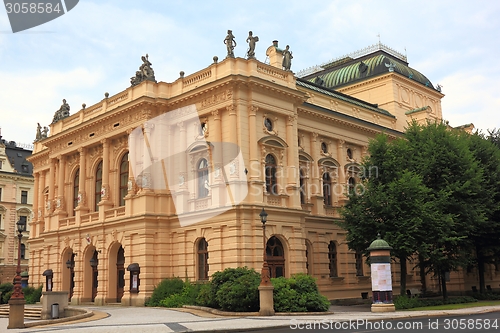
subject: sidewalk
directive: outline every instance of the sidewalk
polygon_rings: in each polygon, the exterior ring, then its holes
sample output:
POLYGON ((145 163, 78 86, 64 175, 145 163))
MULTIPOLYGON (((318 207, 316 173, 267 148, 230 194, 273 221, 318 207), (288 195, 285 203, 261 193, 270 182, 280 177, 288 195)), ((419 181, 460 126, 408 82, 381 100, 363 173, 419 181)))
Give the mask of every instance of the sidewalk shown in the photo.
POLYGON ((97 312, 96 316, 77 322, 73 322, 51 326, 42 326, 19 330, 7 330, 8 318, 0 318, 0 332, 58 332, 81 333, 117 332, 134 333, 145 332, 149 333, 166 332, 187 332, 234 331, 241 329, 271 328, 280 326, 289 327, 298 323, 326 321, 338 322, 363 320, 400 319, 430 316, 458 315, 473 314, 496 311, 500 311, 500 306, 479 307, 455 310, 437 311, 399 311, 388 313, 371 313, 369 306, 332 306, 330 310, 334 311, 334 314, 316 315, 311 315, 260 317, 253 316, 235 317, 219 316, 195 310, 176 310, 160 308, 106 306, 102 307, 86 307, 97 312))

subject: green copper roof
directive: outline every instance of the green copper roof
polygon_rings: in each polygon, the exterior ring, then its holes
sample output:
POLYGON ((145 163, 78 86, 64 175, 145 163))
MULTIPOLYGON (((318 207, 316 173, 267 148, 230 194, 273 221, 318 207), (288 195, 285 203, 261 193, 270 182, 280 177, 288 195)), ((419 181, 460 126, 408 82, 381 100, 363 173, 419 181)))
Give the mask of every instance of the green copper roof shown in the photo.
POLYGON ((408 64, 398 58, 394 57, 383 51, 379 51, 360 58, 354 59, 347 58, 342 61, 323 66, 324 70, 304 77, 306 80, 320 84, 327 88, 336 88, 364 80, 373 77, 389 73, 392 68, 392 71, 424 85, 432 89, 435 89, 428 78, 418 71, 408 66, 408 64))
POLYGON ((380 238, 380 234, 377 239, 371 243, 368 249, 367 249, 368 251, 381 250, 391 250, 392 248, 386 241, 380 238))
POLYGON ((425 107, 418 108, 410 110, 404 113, 407 115, 415 113, 426 110, 430 107, 429 106, 425 106, 425 107))

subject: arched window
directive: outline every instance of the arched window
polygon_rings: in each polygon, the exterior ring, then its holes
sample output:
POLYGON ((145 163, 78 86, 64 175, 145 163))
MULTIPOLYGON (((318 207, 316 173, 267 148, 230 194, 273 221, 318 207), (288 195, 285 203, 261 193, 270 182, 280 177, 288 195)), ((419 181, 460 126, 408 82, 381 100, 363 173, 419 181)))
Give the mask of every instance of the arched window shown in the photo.
POLYGON ((95 178, 95 200, 94 211, 98 212, 98 204, 101 200, 102 179, 102 171, 103 173, 102 166, 102 160, 98 165, 96 169, 95 178))
POLYGON ((306 202, 306 196, 307 198, 306 191, 305 178, 305 174, 303 170, 300 170, 300 200, 301 204, 305 204, 306 202))
POLYGON ((312 259, 313 255, 313 250, 311 242, 308 240, 306 240, 306 270, 307 274, 312 275, 313 273, 312 269, 313 265, 312 259))
POLYGON ((78 201, 79 183, 79 170, 77 170, 74 177, 73 182, 73 208, 72 213, 74 216, 74 210, 78 205, 79 204, 78 201))
POLYGON ((337 262, 337 251, 335 242, 331 241, 330 242, 328 247, 329 251, 328 253, 329 263, 329 267, 330 277, 338 277, 337 262))
POLYGON ((277 237, 273 236, 268 240, 266 247, 266 260, 268 264, 270 272, 270 276, 273 278, 284 276, 285 272, 285 266, 284 249, 282 243, 277 237))
POLYGON ((331 195, 332 191, 331 192, 332 184, 330 175, 328 172, 324 172, 322 177, 323 181, 323 191, 324 205, 329 206, 333 205, 332 204, 332 199, 331 195))
POLYGON ((355 191, 356 182, 354 177, 350 177, 348 180, 348 195, 352 195, 356 192, 355 191))
POLYGON ((209 192, 208 171, 208 164, 207 160, 203 158, 198 164, 197 170, 198 192, 198 198, 203 198, 207 196, 208 196, 209 192))
POLYGON ((268 154, 265 159, 265 169, 266 185, 266 189, 267 193, 271 194, 276 195, 278 194, 277 183, 277 179, 276 172, 277 168, 276 161, 274 156, 270 154, 268 154))
POLYGON ((120 192, 119 206, 125 206, 125 201, 124 199, 128 192, 128 186, 129 168, 128 153, 126 153, 122 158, 120 164, 120 181, 119 194, 120 192))
POLYGON ((25 259, 25 244, 21 244, 20 253, 20 257, 21 259, 25 259))
POLYGON ((209 275, 208 274, 209 270, 208 261, 208 244, 204 237, 203 238, 199 240, 197 249, 198 263, 198 280, 208 280, 209 275))

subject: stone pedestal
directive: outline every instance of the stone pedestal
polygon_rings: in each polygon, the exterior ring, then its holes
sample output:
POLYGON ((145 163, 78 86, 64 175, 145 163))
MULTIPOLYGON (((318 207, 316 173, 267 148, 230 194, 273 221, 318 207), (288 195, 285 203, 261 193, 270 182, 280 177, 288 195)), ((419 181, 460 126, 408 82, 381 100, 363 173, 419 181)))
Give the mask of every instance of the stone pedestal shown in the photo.
POLYGON ((68 301, 69 291, 45 291, 47 292, 42 292, 41 303, 42 304, 41 319, 52 319, 51 313, 52 311, 52 305, 57 303, 59 308, 59 315, 60 317, 64 316, 64 311, 68 306, 68 301))
POLYGON ((10 329, 25 328, 24 321, 24 312, 25 300, 23 299, 13 299, 9 300, 9 323, 7 328, 10 329))
POLYGON ((275 313, 274 309, 273 294, 274 287, 272 285, 266 286, 262 286, 262 285, 258 287, 259 293, 260 306, 259 315, 264 316, 273 316, 275 313))
POLYGON ((372 304, 371 307, 371 312, 395 312, 395 305, 391 303, 392 304, 387 304, 381 303, 379 304, 372 304))

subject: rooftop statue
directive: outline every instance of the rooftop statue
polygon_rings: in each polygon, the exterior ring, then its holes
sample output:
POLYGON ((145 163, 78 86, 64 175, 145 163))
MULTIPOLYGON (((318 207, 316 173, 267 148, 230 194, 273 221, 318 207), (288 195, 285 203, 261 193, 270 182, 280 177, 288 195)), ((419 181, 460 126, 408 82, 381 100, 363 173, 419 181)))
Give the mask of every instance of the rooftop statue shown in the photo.
POLYGON ((146 80, 156 82, 154 71, 151 66, 153 64, 149 61, 147 53, 146 56, 142 56, 141 58, 143 62, 144 63, 140 66, 138 71, 136 71, 136 75, 135 76, 131 78, 131 86, 134 86, 146 80))
POLYGON ((37 128, 35 141, 37 141, 41 139, 42 138, 42 134, 41 127, 40 123, 37 123, 37 128))
POLYGON ((236 37, 232 34, 232 30, 228 30, 228 33, 225 39, 224 40, 224 44, 226 44, 227 50, 227 58, 234 58, 234 53, 233 51, 237 44, 236 43, 234 39, 236 37), (234 42, 234 46, 233 44, 234 42))
POLYGON ((55 112, 53 119, 52 124, 58 122, 58 121, 67 117, 69 117, 70 113, 69 114, 70 108, 65 99, 63 99, 63 103, 60 108, 60 109, 55 112))
POLYGON ((289 51, 289 45, 287 45, 285 49, 282 54, 283 54, 283 57, 282 66, 284 70, 289 71, 291 70, 291 59, 293 59, 292 53, 293 52, 289 51))
POLYGON ((253 35, 252 31, 249 31, 249 35, 246 41, 249 43, 249 49, 247 52, 247 58, 250 59, 255 59, 255 50, 256 42, 260 41, 259 40, 259 38, 257 36, 253 37, 253 35))

